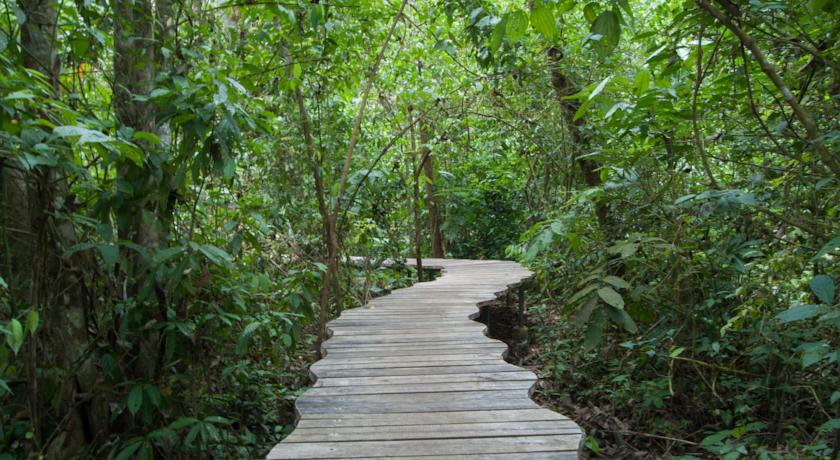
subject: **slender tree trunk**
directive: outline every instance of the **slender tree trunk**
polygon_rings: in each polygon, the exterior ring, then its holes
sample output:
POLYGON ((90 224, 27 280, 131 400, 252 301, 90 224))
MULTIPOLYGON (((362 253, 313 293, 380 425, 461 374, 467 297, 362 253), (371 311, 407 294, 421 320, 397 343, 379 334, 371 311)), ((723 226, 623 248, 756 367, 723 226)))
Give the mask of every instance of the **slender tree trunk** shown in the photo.
MULTIPOLYGON (((304 96, 300 85, 296 85, 294 93, 296 103, 298 108, 301 130, 304 140, 304 146, 307 157, 306 161, 310 166, 314 181, 319 212, 321 216, 323 227, 323 243, 328 252, 327 259, 328 264, 332 257, 330 253, 333 246, 331 237, 332 229, 329 223, 330 217, 326 202, 322 173, 322 168, 315 151, 310 119, 306 108, 304 96)), ((321 345, 326 338, 326 324, 329 318, 329 304, 330 280, 328 273, 324 273, 319 297, 318 328, 318 334, 316 346, 316 351, 321 354, 321 345)), ((287 63, 291 63, 291 56, 285 43, 281 43, 283 53, 287 63)))
MULTIPOLYGON (((376 76, 387 47, 406 6, 408 0, 403 0, 395 16, 366 79, 362 92, 359 109, 355 118, 340 176, 334 203, 327 219, 328 252, 327 269, 324 282, 329 283, 332 279, 336 289, 335 296, 339 314, 342 308, 341 294, 338 290, 339 260, 340 248, 338 234, 338 221, 341 210, 342 199, 346 186, 355 149, 360 133, 362 123, 373 82, 376 76)), ((328 300, 320 307, 329 309, 328 292, 325 299, 322 287, 321 301, 328 300)), ((324 318, 328 317, 330 312, 326 311, 324 318)))
POLYGON ((704 142, 698 124, 698 115, 697 100, 704 76, 702 61, 703 61, 702 42, 704 26, 701 26, 698 32, 697 41, 697 46, 696 69, 694 87, 692 97, 692 128, 695 145, 697 152, 701 159, 702 165, 711 186, 715 189, 719 188, 718 184, 713 175, 705 150, 704 142))
MULTIPOLYGON (((596 187, 602 184, 599 171, 600 165, 597 161, 586 158, 581 158, 578 153, 588 148, 590 144, 589 140, 582 130, 583 119, 574 120, 574 116, 580 105, 576 100, 564 100, 563 97, 577 93, 579 89, 566 76, 562 71, 561 64, 563 57, 562 51, 554 46, 547 50, 553 87, 559 98, 571 141, 576 162, 582 171, 584 182, 588 187, 596 187)), ((595 204, 596 217, 608 240, 614 238, 607 217, 607 206, 600 201, 595 204)))
POLYGON ((435 195, 435 174, 434 161, 429 144, 431 137, 429 124, 424 114, 420 121, 419 131, 421 147, 421 157, 423 160, 423 169, 425 176, 425 186, 427 210, 428 211, 432 252, 432 257, 439 258, 444 258, 444 253, 442 243, 442 237, 440 229, 440 214, 437 199, 435 195))
POLYGON ((411 128, 410 132, 411 152, 410 165, 411 163, 411 174, 410 178, 412 187, 412 205, 414 229, 414 236, 415 254, 417 275, 418 281, 423 281, 421 241, 420 204, 419 179, 417 159, 417 155, 416 136, 415 132, 412 112, 413 108, 409 105, 408 112, 408 117, 411 128))
MULTIPOLYGON (((114 84, 113 105, 116 116, 121 124, 138 131, 155 132, 156 128, 153 106, 150 102, 139 100, 134 96, 148 96, 153 88, 155 72, 155 56, 154 13, 152 0, 114 0, 114 84)), ((136 193, 129 198, 130 216, 125 216, 118 224, 121 238, 131 240, 142 247, 149 248, 157 247, 160 241, 163 224, 159 218, 162 212, 161 203, 152 200, 154 193, 136 193)), ((119 175, 139 191, 149 192, 148 188, 153 187, 152 178, 142 167, 124 159, 119 168, 119 175)), ((139 267, 140 261, 133 252, 125 254, 134 258, 135 269, 139 267)), ((140 144, 145 149, 148 145, 140 144)))

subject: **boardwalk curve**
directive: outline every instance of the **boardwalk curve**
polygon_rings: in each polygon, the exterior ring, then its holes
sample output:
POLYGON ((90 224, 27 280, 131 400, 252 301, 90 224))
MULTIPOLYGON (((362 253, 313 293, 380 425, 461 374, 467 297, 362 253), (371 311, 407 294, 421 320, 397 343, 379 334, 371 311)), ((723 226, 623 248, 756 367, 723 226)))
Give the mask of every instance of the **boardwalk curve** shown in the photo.
POLYGON ((485 325, 472 320, 481 305, 494 301, 496 296, 533 275, 516 262, 443 259, 423 259, 423 266, 444 271, 438 279, 398 290, 358 308, 346 311, 328 326, 334 335, 324 343, 325 357, 310 368, 317 382, 295 402, 299 420, 295 430, 269 453, 267 459, 412 458, 502 458, 511 459, 576 458, 581 436, 580 428, 567 417, 540 407, 529 396, 537 377, 531 372, 503 361, 507 345, 484 335, 485 325))

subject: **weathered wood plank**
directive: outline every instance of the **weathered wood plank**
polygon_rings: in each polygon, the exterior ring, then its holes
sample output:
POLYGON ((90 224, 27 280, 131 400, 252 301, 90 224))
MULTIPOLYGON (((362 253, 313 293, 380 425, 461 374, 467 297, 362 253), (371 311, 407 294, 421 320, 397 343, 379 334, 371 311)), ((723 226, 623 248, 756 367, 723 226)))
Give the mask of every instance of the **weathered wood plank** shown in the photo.
POLYGON ((387 385, 392 384, 396 385, 407 384, 434 383, 443 383, 450 382, 454 383, 469 382, 514 381, 524 381, 535 382, 537 377, 530 371, 521 370, 514 372, 468 373, 460 374, 427 374, 404 376, 377 376, 320 378, 313 387, 364 385, 387 385))
POLYGON ((389 414, 314 414, 298 422, 299 427, 313 428, 318 427, 322 428, 356 426, 360 427, 375 426, 432 425, 441 423, 446 424, 502 422, 514 424, 519 422, 536 421, 568 421, 568 418, 560 414, 541 408, 536 409, 487 411, 459 411, 389 414))
POLYGON ((318 396, 327 395, 376 394, 397 394, 449 392, 500 390, 520 390, 529 391, 533 384, 533 380, 522 380, 482 381, 454 382, 449 381, 436 383, 425 381, 421 383, 407 384, 382 384, 314 387, 306 392, 318 396))
POLYGON ((458 424, 449 424, 373 427, 343 427, 326 430, 319 428, 299 428, 283 442, 295 443, 306 442, 366 441, 387 441, 413 439, 481 438, 488 437, 530 436, 549 435, 580 434, 579 428, 573 421, 523 421, 515 424, 500 422, 493 422, 458 424))
POLYGON ((279 444, 268 454, 268 459, 319 458, 366 458, 410 456, 420 453, 424 456, 455 455, 475 455, 558 451, 563 452, 573 452, 578 449, 579 435, 547 435, 540 436, 444 439, 387 441, 360 441, 338 442, 298 443, 279 444))

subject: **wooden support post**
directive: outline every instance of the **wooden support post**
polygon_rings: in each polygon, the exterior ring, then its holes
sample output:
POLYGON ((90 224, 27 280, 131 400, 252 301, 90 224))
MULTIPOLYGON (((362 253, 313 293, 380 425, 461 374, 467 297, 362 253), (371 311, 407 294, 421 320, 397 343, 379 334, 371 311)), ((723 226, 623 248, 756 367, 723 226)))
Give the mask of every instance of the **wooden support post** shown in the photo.
POLYGON ((517 322, 519 326, 525 325, 524 324, 525 287, 524 282, 518 286, 518 303, 517 322))

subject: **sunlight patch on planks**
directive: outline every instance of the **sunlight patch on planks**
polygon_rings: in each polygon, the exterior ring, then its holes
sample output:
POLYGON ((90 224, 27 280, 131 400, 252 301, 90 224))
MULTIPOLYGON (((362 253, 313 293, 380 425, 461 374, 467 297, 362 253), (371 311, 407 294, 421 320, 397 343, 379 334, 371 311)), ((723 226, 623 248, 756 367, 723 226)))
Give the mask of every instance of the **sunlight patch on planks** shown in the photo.
POLYGON ((443 259, 424 259, 424 266, 443 270, 441 277, 374 299, 363 307, 347 311, 328 325, 333 335, 324 344, 325 357, 310 368, 317 382, 295 402, 299 418, 295 431, 269 452, 267 459, 338 459, 343 458, 576 459, 582 435, 578 426, 566 417, 538 406, 529 396, 537 377, 531 372, 503 361, 507 345, 484 335, 485 326, 473 321, 479 306, 495 300, 497 296, 533 275, 516 262, 443 259))

